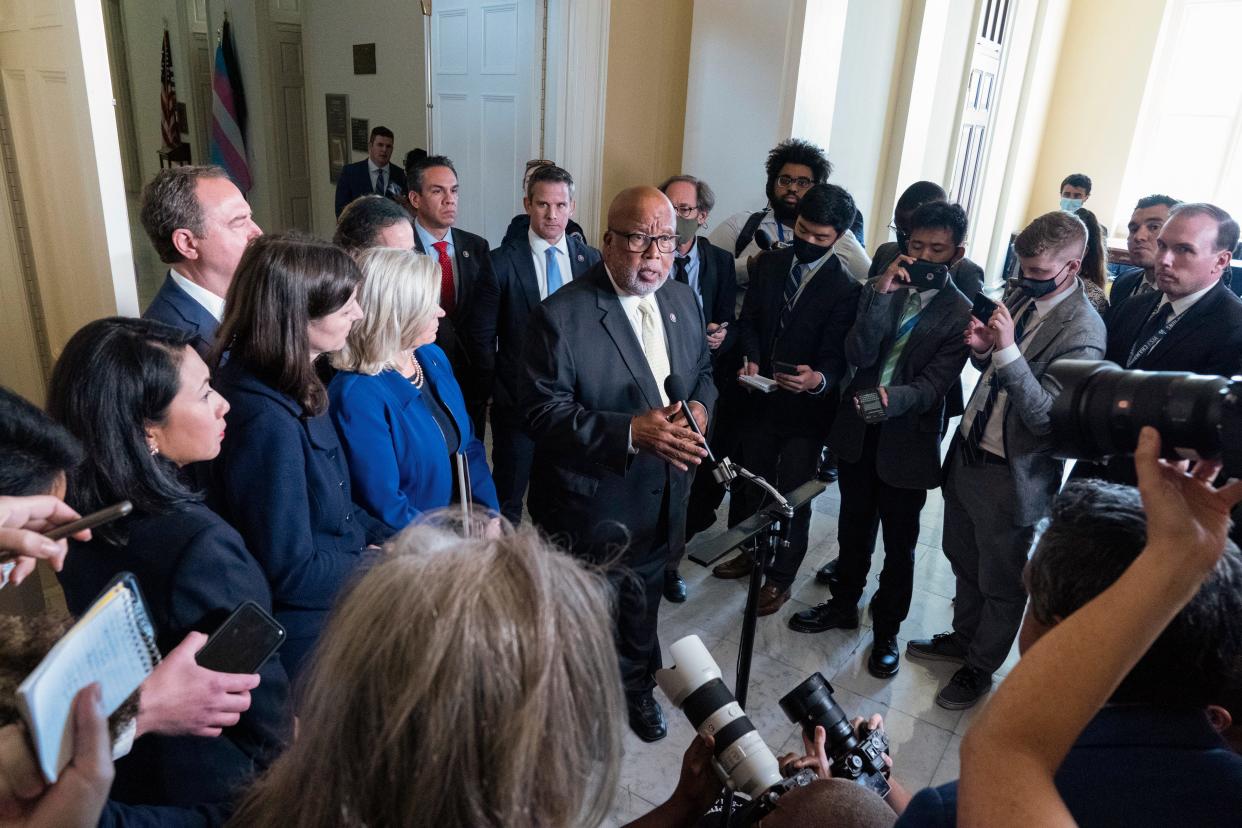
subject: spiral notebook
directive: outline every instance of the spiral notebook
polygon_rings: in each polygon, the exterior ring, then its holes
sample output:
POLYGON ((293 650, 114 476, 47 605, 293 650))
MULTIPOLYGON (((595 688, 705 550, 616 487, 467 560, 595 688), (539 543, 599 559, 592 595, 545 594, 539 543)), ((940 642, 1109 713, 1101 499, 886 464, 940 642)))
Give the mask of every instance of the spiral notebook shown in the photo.
POLYGON ((154 629, 134 576, 129 573, 120 573, 18 688, 17 703, 31 737, 43 776, 52 784, 73 756, 72 703, 79 690, 94 682, 100 683, 103 711, 109 716, 132 694, 152 671, 160 659, 154 629))

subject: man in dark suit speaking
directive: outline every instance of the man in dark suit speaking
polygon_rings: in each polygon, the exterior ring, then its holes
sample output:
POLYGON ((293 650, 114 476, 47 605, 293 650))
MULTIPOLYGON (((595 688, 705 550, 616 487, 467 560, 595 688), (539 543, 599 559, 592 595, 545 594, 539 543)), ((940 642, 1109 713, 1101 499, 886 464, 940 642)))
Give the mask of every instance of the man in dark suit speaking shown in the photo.
POLYGON ((654 670, 662 665, 656 627, 668 551, 684 544, 685 512, 693 468, 706 454, 702 441, 679 412, 679 401, 667 398, 665 382, 672 375, 684 385, 689 406, 700 430, 705 430, 716 395, 702 314, 692 288, 669 278, 676 244, 674 210, 666 196, 650 186, 620 192, 610 207, 600 264, 557 291, 532 312, 527 327, 519 398, 535 448, 528 507, 536 524, 575 555, 595 563, 613 562, 609 576, 616 591, 616 640, 631 726, 645 742, 666 736, 664 713, 652 695, 654 670))
POLYGON ((376 126, 370 133, 368 145, 368 158, 344 166, 338 179, 335 200, 335 213, 339 217, 344 208, 355 199, 364 195, 374 194, 404 200, 407 182, 405 171, 390 162, 394 144, 394 132, 383 126, 376 126))

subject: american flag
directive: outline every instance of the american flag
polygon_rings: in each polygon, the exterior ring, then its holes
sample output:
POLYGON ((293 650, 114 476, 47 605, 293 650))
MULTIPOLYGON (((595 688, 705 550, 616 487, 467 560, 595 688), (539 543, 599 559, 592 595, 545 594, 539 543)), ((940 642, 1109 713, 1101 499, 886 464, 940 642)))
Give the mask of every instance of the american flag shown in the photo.
POLYGON ((166 29, 163 36, 161 67, 161 128, 164 147, 168 149, 175 149, 181 145, 180 131, 177 122, 177 103, 171 54, 169 33, 166 29))

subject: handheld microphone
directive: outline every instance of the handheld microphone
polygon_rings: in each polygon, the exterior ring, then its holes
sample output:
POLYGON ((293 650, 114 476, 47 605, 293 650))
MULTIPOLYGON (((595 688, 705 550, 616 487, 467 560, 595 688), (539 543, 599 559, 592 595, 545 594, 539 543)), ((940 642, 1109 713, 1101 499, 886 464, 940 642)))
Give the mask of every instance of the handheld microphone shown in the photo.
POLYGON ((717 462, 688 405, 686 383, 680 375, 670 373, 666 378, 664 384, 665 392, 670 400, 679 403, 691 429, 699 436, 704 439, 703 445, 707 452, 707 460, 710 467, 715 467, 717 462))

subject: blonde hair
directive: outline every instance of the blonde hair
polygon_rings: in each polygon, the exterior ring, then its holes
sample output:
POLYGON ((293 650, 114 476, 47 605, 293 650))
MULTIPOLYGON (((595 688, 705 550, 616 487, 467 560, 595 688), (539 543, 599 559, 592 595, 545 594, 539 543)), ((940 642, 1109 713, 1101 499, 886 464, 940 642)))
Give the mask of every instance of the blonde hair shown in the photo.
POLYGON ((433 317, 439 302, 441 272, 438 262, 431 257, 409 250, 390 248, 373 248, 359 252, 356 258, 363 275, 357 298, 365 317, 350 330, 345 347, 331 356, 332 365, 339 370, 373 375, 382 372, 400 351, 408 347, 416 335, 433 317))
POLYGON ((391 542, 382 561, 370 569, 335 609, 318 648, 300 708, 300 737, 256 784, 232 820, 233 825, 332 828, 339 826, 472 826, 478 828, 563 828, 598 825, 607 817, 618 781, 622 749, 620 718, 622 693, 605 578, 547 544, 532 528, 516 529, 496 539, 465 538, 433 526, 416 523, 391 542))

